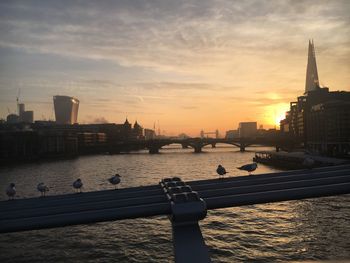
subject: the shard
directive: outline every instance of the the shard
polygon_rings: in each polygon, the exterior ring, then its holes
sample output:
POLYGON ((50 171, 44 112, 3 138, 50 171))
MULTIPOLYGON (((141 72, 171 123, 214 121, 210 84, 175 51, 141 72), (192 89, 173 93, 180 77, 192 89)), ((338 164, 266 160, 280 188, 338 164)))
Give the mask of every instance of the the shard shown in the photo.
POLYGON ((310 91, 313 91, 318 89, 319 87, 319 82, 317 69, 315 53, 314 45, 313 40, 311 42, 309 39, 308 58, 307 68, 306 75, 305 94, 306 94, 310 91))

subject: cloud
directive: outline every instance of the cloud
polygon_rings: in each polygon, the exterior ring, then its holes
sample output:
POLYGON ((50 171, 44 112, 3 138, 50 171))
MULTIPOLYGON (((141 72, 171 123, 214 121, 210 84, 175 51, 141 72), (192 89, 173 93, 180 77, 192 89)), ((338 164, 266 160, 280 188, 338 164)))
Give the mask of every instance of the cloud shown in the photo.
POLYGON ((195 106, 194 106, 183 106, 182 108, 186 110, 195 110, 199 108, 195 106))
POLYGON ((99 124, 108 123, 108 120, 103 117, 97 117, 99 118, 95 118, 92 122, 92 123, 99 124))
POLYGON ((165 90, 169 91, 174 90, 180 91, 191 90, 196 90, 205 91, 209 90, 212 91, 218 91, 235 90, 240 89, 243 87, 235 86, 225 86, 219 83, 214 84, 212 83, 207 83, 181 82, 147 82, 143 83, 138 83, 139 86, 147 90, 165 90))
MULTIPOLYGON (((325 46, 332 43, 332 38, 323 38, 331 33, 345 42, 349 41, 349 3, 345 1, 320 1, 316 4, 312 1, 244 1, 240 2, 224 1, 182 1, 174 3, 170 1, 129 1, 101 2, 87 1, 82 5, 77 2, 65 2, 58 4, 53 2, 21 1, 2 3, 1 21, 0 26, 2 34, 1 46, 21 48, 29 52, 47 53, 81 57, 97 60, 104 59, 111 60, 124 66, 133 66, 148 67, 158 70, 169 70, 181 72, 190 72, 195 66, 199 71, 222 65, 227 59, 227 55, 235 56, 241 54, 262 56, 267 53, 282 52, 304 52, 305 38, 316 35, 323 40, 325 46)), ((348 49, 338 41, 338 49, 349 55, 348 49)))
MULTIPOLYGON (((314 38, 321 82, 338 89, 349 88, 350 26, 350 2, 346 0, 285 0, 246 0, 242 1, 220 0, 163 0, 145 1, 141 0, 95 1, 61 1, 17 0, 0 2, 0 91, 5 110, 15 98, 18 88, 22 89, 23 97, 29 101, 50 101, 55 94, 75 96, 81 100, 80 116, 94 116, 91 121, 100 117, 94 115, 96 111, 105 111, 107 120, 112 120, 128 113, 135 116, 160 115, 166 116, 180 110, 186 111, 188 117, 197 120, 200 114, 212 107, 212 116, 240 112, 243 104, 248 105, 250 113, 261 105, 293 100, 304 90, 308 38, 314 38), (266 94, 273 92, 279 96, 269 98, 266 94), (196 108, 203 110, 197 114, 196 108)), ((180 123, 171 123, 175 126, 180 123)))

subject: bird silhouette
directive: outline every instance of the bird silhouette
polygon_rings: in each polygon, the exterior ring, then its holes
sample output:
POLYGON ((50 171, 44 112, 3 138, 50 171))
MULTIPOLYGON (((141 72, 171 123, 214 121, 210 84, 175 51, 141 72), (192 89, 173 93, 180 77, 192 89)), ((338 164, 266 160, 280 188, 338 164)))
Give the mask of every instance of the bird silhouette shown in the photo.
POLYGON ((257 163, 250 163, 252 164, 247 164, 240 167, 237 167, 237 169, 244 170, 250 173, 248 174, 251 175, 251 171, 252 172, 256 170, 258 166, 257 167, 257 163))
POLYGON ((224 167, 220 164, 219 164, 216 170, 216 171, 219 176, 219 178, 223 178, 223 176, 227 173, 228 173, 224 167))
POLYGON ((45 196, 47 191, 49 191, 49 188, 43 183, 39 183, 37 186, 37 190, 40 192, 42 197, 45 196))
POLYGON ((80 192, 78 193, 81 193, 81 189, 83 186, 82 180, 79 178, 75 181, 74 181, 72 186, 74 186, 72 187, 80 192))
POLYGON ((6 193, 9 198, 9 200, 14 200, 14 198, 16 194, 15 184, 13 183, 9 183, 11 184, 7 187, 6 192, 6 193))
POLYGON ((306 157, 303 161, 302 166, 309 169, 312 169, 315 163, 314 159, 310 158, 311 157, 306 157))
POLYGON ((119 184, 121 180, 120 177, 122 177, 118 174, 115 175, 108 179, 109 182, 115 186, 115 190, 116 189, 118 184, 119 184))

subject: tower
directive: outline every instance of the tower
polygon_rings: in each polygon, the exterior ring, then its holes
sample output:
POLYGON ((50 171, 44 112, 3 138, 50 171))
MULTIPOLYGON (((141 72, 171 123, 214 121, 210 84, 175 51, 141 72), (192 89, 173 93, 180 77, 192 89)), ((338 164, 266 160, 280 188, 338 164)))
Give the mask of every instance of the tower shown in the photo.
POLYGON ((63 124, 73 124, 77 123, 78 112, 79 104, 79 100, 75 98, 66 96, 54 96, 53 98, 55 111, 56 123, 63 124))
POLYGON ((313 91, 318 89, 319 87, 319 82, 317 69, 315 52, 313 40, 309 40, 308 55, 308 59, 306 75, 305 93, 306 95, 309 91, 313 91))

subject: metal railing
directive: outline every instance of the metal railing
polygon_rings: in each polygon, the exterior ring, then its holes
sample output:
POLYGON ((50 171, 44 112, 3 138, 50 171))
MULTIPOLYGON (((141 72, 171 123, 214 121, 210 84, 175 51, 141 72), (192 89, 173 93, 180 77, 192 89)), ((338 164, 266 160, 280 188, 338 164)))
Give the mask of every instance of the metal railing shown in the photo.
POLYGON ((73 225, 145 217, 167 215, 172 223, 175 258, 176 262, 210 262, 210 258, 197 221, 205 218, 207 209, 211 209, 294 200, 346 194, 350 194, 350 165, 343 165, 330 167, 247 176, 232 177, 223 179, 216 179, 184 182, 179 178, 170 178, 162 180, 158 185, 99 191, 76 194, 57 195, 40 198, 17 199, 12 201, 0 201, 0 233, 4 233, 66 226, 73 225))

